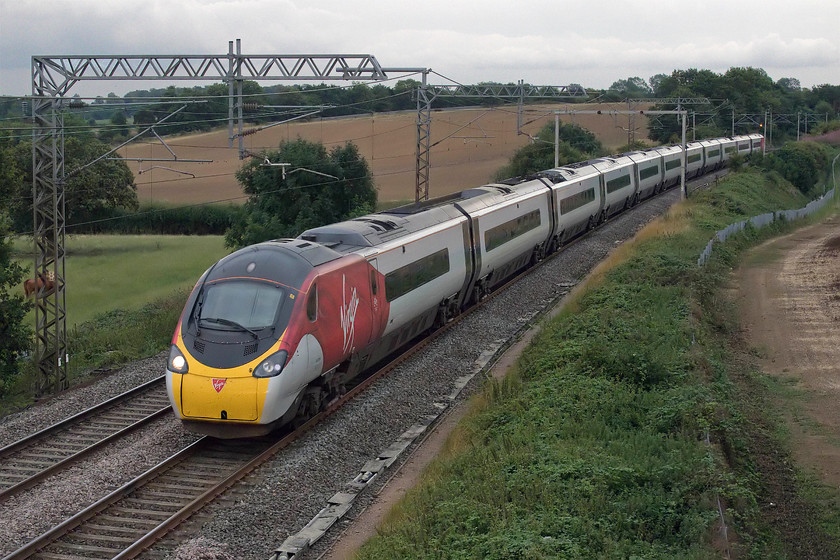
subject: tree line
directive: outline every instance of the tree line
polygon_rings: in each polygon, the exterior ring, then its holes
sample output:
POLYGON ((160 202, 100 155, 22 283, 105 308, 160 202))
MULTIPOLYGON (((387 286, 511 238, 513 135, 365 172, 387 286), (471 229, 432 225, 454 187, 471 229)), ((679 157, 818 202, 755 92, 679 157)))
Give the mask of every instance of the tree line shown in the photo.
MULTIPOLYGON (((604 96, 604 100, 617 101, 625 99, 673 99, 707 98, 711 104, 685 103, 681 107, 696 114, 698 126, 695 131, 697 138, 721 137, 731 134, 733 112, 736 118, 735 133, 764 132, 762 115, 766 112, 785 118, 774 119, 773 138, 780 145, 786 140, 797 137, 797 114, 809 117, 801 126, 803 131, 806 123, 818 133, 832 127, 840 112, 840 85, 823 84, 804 89, 796 78, 781 78, 775 82, 762 68, 734 67, 722 73, 699 69, 675 70, 670 75, 658 74, 646 81, 636 76, 614 82, 604 96)), ((680 137, 680 125, 676 118, 665 119, 661 118, 651 122, 648 134, 650 139, 663 143, 674 142, 680 137)), ((673 105, 654 104, 652 108, 660 110, 673 109, 673 105)))

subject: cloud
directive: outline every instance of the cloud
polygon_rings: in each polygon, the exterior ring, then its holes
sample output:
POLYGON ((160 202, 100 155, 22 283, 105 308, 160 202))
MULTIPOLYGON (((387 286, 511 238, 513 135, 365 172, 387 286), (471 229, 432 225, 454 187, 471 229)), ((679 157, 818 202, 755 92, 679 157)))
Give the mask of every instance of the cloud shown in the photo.
MULTIPOLYGON (((559 0, 528 0, 520 4, 490 0, 429 0, 422 8, 403 3, 360 0, 149 0, 141 3, 105 2, 91 0, 15 1, 0 2, 0 93, 27 94, 30 89, 30 59, 33 54, 62 55, 115 54, 225 54, 229 41, 241 37, 244 54, 315 53, 373 54, 385 66, 426 66, 461 82, 526 80, 530 82, 559 85, 574 82, 593 87, 608 87, 613 81, 631 76, 644 77, 683 68, 706 68, 720 73, 733 66, 753 66, 800 79, 803 84, 828 82, 840 75, 840 43, 833 28, 840 17, 840 5, 803 0, 806 7, 781 5, 768 9, 756 0, 742 0, 737 3, 708 0, 702 6, 653 0, 643 5, 623 0, 591 0, 583 4, 559 0)), ((152 82, 113 84, 78 84, 87 94, 154 87, 152 82)))

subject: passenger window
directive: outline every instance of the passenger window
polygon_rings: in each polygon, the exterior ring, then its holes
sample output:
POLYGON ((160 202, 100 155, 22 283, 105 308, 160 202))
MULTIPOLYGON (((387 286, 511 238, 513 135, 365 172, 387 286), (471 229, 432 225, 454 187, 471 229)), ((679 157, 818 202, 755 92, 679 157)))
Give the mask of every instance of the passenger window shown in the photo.
POLYGON ((307 316, 310 321, 314 322, 317 318, 317 285, 313 284, 310 290, 309 295, 307 302, 307 316))

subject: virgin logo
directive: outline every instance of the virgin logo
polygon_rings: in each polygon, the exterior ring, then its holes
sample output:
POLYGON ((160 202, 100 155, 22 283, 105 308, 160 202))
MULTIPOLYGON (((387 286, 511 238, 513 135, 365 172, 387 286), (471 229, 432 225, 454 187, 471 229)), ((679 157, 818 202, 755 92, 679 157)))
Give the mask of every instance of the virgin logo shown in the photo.
POLYGON ((343 302, 341 310, 341 325, 344 337, 343 352, 346 353, 353 348, 353 344, 355 335, 355 320, 357 311, 359 304, 359 298, 355 287, 351 288, 350 293, 350 302, 347 301, 346 278, 343 274, 342 285, 342 292, 343 302))
POLYGON ((218 394, 221 390, 222 390, 226 383, 226 379, 221 379, 213 378, 212 381, 213 387, 218 394))

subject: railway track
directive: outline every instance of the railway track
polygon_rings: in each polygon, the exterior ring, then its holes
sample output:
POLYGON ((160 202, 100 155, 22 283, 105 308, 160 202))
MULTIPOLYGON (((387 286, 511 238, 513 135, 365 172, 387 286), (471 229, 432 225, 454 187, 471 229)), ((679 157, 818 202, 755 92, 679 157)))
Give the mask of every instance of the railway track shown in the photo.
POLYGON ((0 502, 39 483, 48 477, 64 469, 93 452, 146 424, 166 413, 170 407, 165 388, 165 380, 162 376, 58 423, 0 449, 0 502))
POLYGON ((267 458, 262 456, 273 447, 269 439, 232 442, 222 442, 205 436, 181 451, 6 557, 10 560, 22 558, 56 559, 132 558, 177 524, 216 496, 267 458))
POLYGON ((2 559, 7 560, 35 559, 40 560, 127 559, 136 557, 180 524, 272 457, 362 392, 369 385, 386 374, 400 362, 427 344, 425 338, 391 362, 363 380, 326 410, 278 440, 277 436, 243 440, 219 440, 205 436, 192 444, 2 559))

